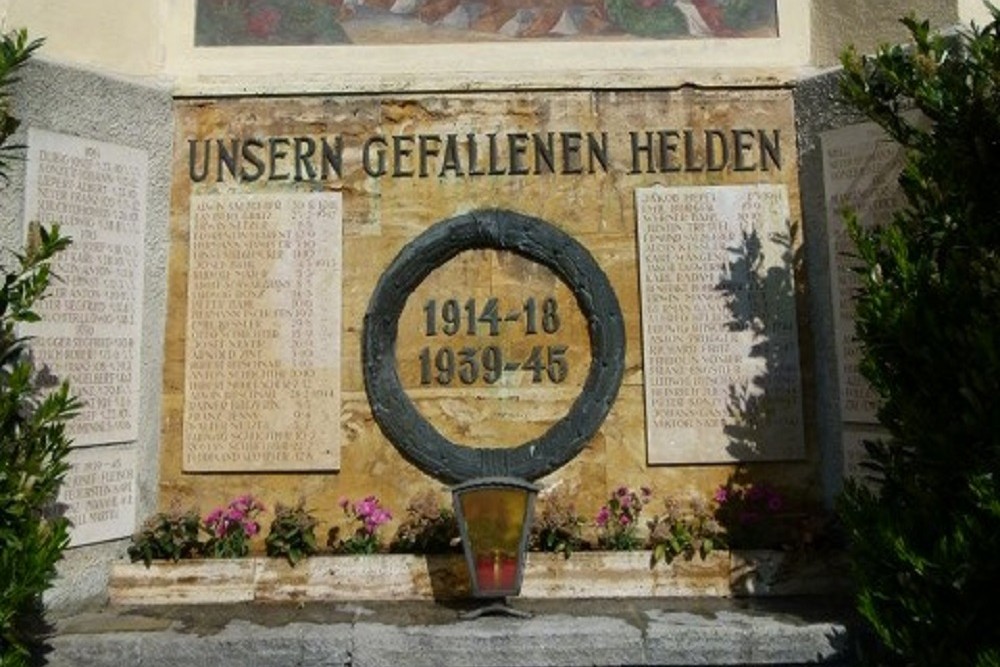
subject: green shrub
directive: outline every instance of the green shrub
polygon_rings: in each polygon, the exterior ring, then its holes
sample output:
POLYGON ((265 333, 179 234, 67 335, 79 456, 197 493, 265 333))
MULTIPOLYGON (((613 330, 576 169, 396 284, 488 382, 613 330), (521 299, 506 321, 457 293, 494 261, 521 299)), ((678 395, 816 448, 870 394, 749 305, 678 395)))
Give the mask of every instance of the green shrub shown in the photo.
POLYGON ((885 226, 867 232, 848 220, 862 265, 862 285, 857 296, 856 332, 863 349, 862 372, 881 398, 879 419, 891 436, 885 441, 866 444, 872 462, 869 484, 848 483, 840 510, 848 533, 860 609, 883 650, 883 663, 927 666, 1000 665, 1000 608, 995 597, 1000 587, 1000 202, 1000 16, 994 9, 991 24, 949 38, 931 33, 927 23, 904 19, 915 44, 883 48, 873 57, 861 58, 851 49, 844 54, 842 89, 847 99, 905 148, 907 160, 899 180, 907 201, 885 226))
MULTIPOLYGON (((70 442, 65 432, 65 423, 79 407, 66 382, 54 387, 50 376, 37 370, 30 349, 30 340, 18 334, 18 325, 39 320, 32 307, 43 298, 52 278, 50 263, 53 257, 68 246, 69 240, 61 236, 57 225, 50 230, 38 227, 24 252, 14 254, 14 266, 2 265, 3 283, 0 287, 0 467, 0 666, 9 667, 28 664, 35 629, 42 616, 41 596, 55 576, 55 566, 68 542, 68 521, 54 511, 59 486, 67 470, 66 459, 70 442)), ((20 123, 9 114, 8 85, 16 80, 12 75, 41 43, 28 41, 23 30, 0 37, 0 181, 16 148, 6 143, 20 123)))
POLYGON ((671 562, 679 556, 689 560, 696 555, 703 559, 707 558, 715 549, 726 548, 726 530, 715 518, 715 508, 708 502, 695 494, 686 498, 672 497, 664 501, 664 515, 657 515, 647 524, 649 528, 649 544, 652 551, 651 566, 660 561, 671 562))
POLYGON ((166 512, 159 512, 148 518, 133 536, 127 551, 132 561, 142 561, 148 568, 153 560, 169 560, 175 562, 184 558, 192 558, 202 555, 204 546, 201 542, 199 536, 202 521, 197 511, 193 509, 182 511, 173 509, 166 512))
POLYGON ((292 507, 277 503, 275 507, 275 517, 265 541, 266 554, 271 557, 284 557, 292 567, 303 559, 316 554, 319 550, 315 530, 319 522, 304 506, 304 502, 300 501, 296 506, 292 507))
POLYGON ((582 534, 586 519, 577 512, 572 493, 564 486, 558 486, 538 498, 534 519, 532 523, 529 544, 530 549, 546 552, 559 553, 568 558, 574 552, 586 546, 582 534))
POLYGON ((390 552, 399 553, 439 554, 459 551, 460 538, 458 525, 454 512, 441 504, 437 494, 429 490, 414 497, 407 506, 406 513, 389 545, 390 552))

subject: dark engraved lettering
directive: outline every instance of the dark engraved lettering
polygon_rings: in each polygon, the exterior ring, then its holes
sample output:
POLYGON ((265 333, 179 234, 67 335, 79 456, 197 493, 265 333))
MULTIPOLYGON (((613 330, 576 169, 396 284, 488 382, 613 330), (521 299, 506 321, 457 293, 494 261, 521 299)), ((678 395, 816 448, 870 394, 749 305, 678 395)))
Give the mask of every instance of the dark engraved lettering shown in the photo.
POLYGON ((418 138, 419 170, 420 177, 425 178, 429 176, 428 162, 428 158, 432 156, 438 156, 441 141, 439 135, 420 134, 418 138))
MULTIPOLYGON (((404 247, 378 280, 363 322, 363 366, 366 390, 376 423, 391 442, 420 469, 449 483, 484 476, 484 459, 489 459, 491 472, 535 480, 572 460, 595 434, 612 407, 624 373, 625 341, 624 323, 618 301, 606 275, 584 247, 559 229, 542 220, 505 210, 478 210, 434 225, 404 247), (584 318, 590 323, 591 364, 582 390, 568 413, 540 437, 514 447, 486 449, 462 446, 449 441, 424 418, 403 390, 397 370, 396 355, 399 318, 410 295, 434 270, 465 250, 487 248, 516 253, 549 268, 571 288, 584 318)), ((553 383, 564 376, 565 352, 562 345, 554 345, 537 359, 546 375, 553 383)), ((452 359, 461 369, 462 355, 428 351, 425 377, 448 369, 452 359)), ((544 305, 542 309, 542 327, 557 328, 556 305, 551 306, 547 318, 544 305)), ((478 358, 483 367, 499 368, 497 352, 478 358)))
POLYGON ((524 158, 527 152, 527 143, 530 137, 525 133, 512 133, 508 135, 509 163, 509 169, 508 173, 512 175, 526 175, 530 172, 528 168, 524 163, 524 158))
POLYGON ((315 141, 310 137, 296 137, 294 141, 295 181, 310 180, 315 180, 316 172, 310 158, 312 157, 315 152, 316 146, 315 141), (307 176, 303 179, 303 171, 307 176))
POLYGON ((241 152, 242 163, 240 174, 241 179, 248 182, 253 182, 258 180, 264 175, 266 170, 264 162, 258 152, 262 152, 264 148, 264 143, 257 139, 250 139, 244 142, 241 152), (253 171, 248 170, 246 166, 247 162, 255 169, 253 171))
POLYGON ((776 169, 780 171, 782 167, 781 161, 780 140, 780 130, 776 129, 772 130, 772 136, 768 136, 766 130, 760 129, 758 135, 761 148, 760 155, 760 167, 762 171, 770 171, 770 165, 774 165, 776 169))
POLYGON ((202 182, 207 176, 209 165, 210 143, 207 139, 204 142, 204 156, 202 160, 202 166, 200 174, 196 170, 198 140, 189 140, 189 177, 192 182, 202 182))
POLYGON ((753 143, 755 134, 753 130, 745 129, 732 129, 734 156, 734 171, 754 171, 757 167, 756 162, 747 163, 748 155, 753 151, 753 143))
POLYGON ((677 172, 681 171, 681 166, 676 161, 680 133, 675 130, 664 130, 659 133, 660 149, 660 170, 664 172, 677 172))
POLYGON ((343 142, 342 136, 338 135, 334 140, 332 145, 325 136, 322 140, 322 153, 323 157, 321 169, 321 179, 326 180, 329 178, 331 169, 339 179, 342 175, 342 164, 343 142))
POLYGON ((415 141, 414 135, 393 135, 392 140, 393 148, 392 152, 393 156, 393 168, 392 177, 414 176, 414 170, 408 166, 404 167, 404 159, 410 158, 413 149, 412 145, 415 141))
POLYGON ((715 129, 705 130, 705 141, 706 167, 709 172, 716 172, 724 170, 730 161, 729 146, 725 135, 722 131, 715 129))
POLYGON ((224 181, 223 171, 224 166, 232 178, 236 179, 236 156, 239 152, 239 139, 231 139, 231 150, 227 150, 224 141, 218 138, 216 145, 218 154, 217 169, 217 181, 224 181))
POLYGON ((387 145, 385 138, 377 135, 368 138, 365 142, 362 152, 363 168, 367 175, 373 177, 379 177, 386 174, 386 158, 385 153, 387 145), (372 164, 372 155, 374 154, 376 158, 375 165, 372 164))
POLYGON ((545 135, 544 140, 541 134, 537 133, 533 135, 535 151, 535 174, 550 173, 554 173, 555 169, 554 154, 554 134, 550 132, 545 135), (546 170, 543 172, 542 167, 544 163, 546 170))

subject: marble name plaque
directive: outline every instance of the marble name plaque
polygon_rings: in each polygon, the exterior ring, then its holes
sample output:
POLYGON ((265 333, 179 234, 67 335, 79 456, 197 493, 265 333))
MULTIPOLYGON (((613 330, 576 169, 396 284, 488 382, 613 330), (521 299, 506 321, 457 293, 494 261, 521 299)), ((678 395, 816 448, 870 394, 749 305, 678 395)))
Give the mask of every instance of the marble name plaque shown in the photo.
POLYGON ((134 532, 136 516, 136 451, 134 445, 111 445, 107 446, 72 449, 68 459, 70 468, 60 488, 58 502, 66 507, 66 516, 71 520, 70 537, 70 546, 77 546, 129 536, 134 532))
POLYGON ((342 209, 340 193, 308 194, 244 194, 200 195, 191 197, 183 438, 184 468, 189 471, 284 471, 336 469, 339 465, 340 417, 341 263, 342 209))
POLYGON ((636 189, 643 346, 643 369, 648 459, 650 463, 679 464, 801 458, 804 451, 798 342, 788 200, 784 185, 651 188, 636 189))
POLYGON ((28 133, 25 193, 25 225, 59 223, 63 235, 73 238, 70 248, 55 258, 52 269, 60 279, 52 282, 47 298, 35 308, 42 320, 24 328, 24 333, 34 337, 32 345, 37 364, 46 366, 57 379, 69 379, 73 391, 84 403, 79 415, 68 423, 67 430, 77 446, 136 440, 138 433, 140 386, 140 352, 144 274, 144 235, 147 195, 147 152, 124 146, 31 128, 28 133))
POLYGON ((876 124, 864 123, 826 132, 821 135, 826 213, 835 337, 839 377, 839 392, 842 422, 877 424, 877 397, 859 371, 861 351, 855 336, 853 295, 861 284, 854 269, 858 263, 853 257, 853 243, 849 237, 844 217, 846 210, 853 211, 862 227, 869 227, 888 221, 893 211, 903 203, 903 197, 897 179, 901 166, 902 152, 876 124))

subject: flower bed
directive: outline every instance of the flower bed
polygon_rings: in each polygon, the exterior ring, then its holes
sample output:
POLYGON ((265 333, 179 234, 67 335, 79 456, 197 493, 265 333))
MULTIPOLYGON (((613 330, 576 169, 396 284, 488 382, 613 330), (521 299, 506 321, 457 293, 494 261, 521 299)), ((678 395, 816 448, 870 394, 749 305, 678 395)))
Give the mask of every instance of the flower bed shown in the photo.
MULTIPOLYGON (((149 568, 141 563, 118 563, 113 566, 109 588, 111 603, 123 605, 265 601, 332 601, 404 599, 442 600, 469 597, 469 579, 463 556, 457 554, 432 556, 395 554, 316 556, 304 560, 293 567, 284 559, 264 558, 184 560, 176 562, 153 562, 149 568)), ((713 597, 818 593, 837 591, 841 583, 827 562, 790 562, 782 552, 714 552, 705 558, 679 559, 650 566, 651 551, 611 552, 578 552, 567 558, 559 554, 529 552, 521 594, 524 598, 713 597)))

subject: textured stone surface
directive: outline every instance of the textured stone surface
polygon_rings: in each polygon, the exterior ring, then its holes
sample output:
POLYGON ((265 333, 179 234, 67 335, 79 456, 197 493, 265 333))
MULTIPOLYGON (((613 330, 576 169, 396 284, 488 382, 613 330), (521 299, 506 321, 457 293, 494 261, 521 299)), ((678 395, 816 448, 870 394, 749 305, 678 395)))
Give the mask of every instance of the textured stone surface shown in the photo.
MULTIPOLYGON (((157 484, 163 382, 161 373, 164 347, 169 206, 172 97, 167 88, 136 84, 39 59, 30 61, 18 75, 18 83, 11 88, 11 104, 22 123, 20 131, 11 138, 11 144, 27 144, 27 129, 36 128, 145 151, 147 159, 146 218, 143 234, 144 273, 143 290, 137 301, 142 325, 139 347, 138 435, 135 440, 136 470, 135 516, 128 517, 130 525, 155 509, 158 497, 157 484)), ((121 541, 109 541, 68 550, 59 564, 59 578, 45 598, 52 607, 73 607, 89 599, 104 599, 109 562, 124 550, 121 541)), ((5 247, 18 247, 22 241, 25 197, 18 195, 24 188, 24 161, 12 161, 7 195, 0 197, 0 226, 5 247)), ((59 219, 41 220, 49 224, 59 219)))
MULTIPOLYGON (((463 554, 424 556, 385 554, 376 556, 315 556, 291 566, 284 560, 271 558, 161 562, 114 565, 109 589, 111 602, 122 605, 203 604, 257 600, 267 602, 381 600, 457 600, 469 595, 469 578, 463 554)), ((843 564, 831 558, 796 559, 780 551, 716 551, 704 559, 698 557, 651 564, 651 552, 583 552, 567 558, 560 554, 534 552, 527 554, 521 596, 532 599, 635 599, 826 594, 842 589, 843 564)))
MULTIPOLYGON (((799 200, 790 90, 682 90, 653 92, 570 92, 190 100, 177 102, 169 307, 164 382, 161 505, 177 501, 206 511, 249 489, 268 502, 293 503, 304 496, 326 527, 345 524, 336 500, 377 494, 398 516, 416 492, 444 489, 402 456, 376 426, 364 392, 361 353, 363 319, 376 283, 400 250, 437 222, 483 207, 513 210, 550 222, 586 248, 609 279, 624 316, 625 351, 623 381, 606 420, 572 461, 539 481, 572 489, 580 513, 592 517, 609 490, 622 484, 651 486, 659 497, 699 490, 707 495, 734 471, 727 466, 650 466, 645 437, 642 346, 634 190, 655 185, 697 186, 770 184, 785 188, 795 230, 799 200), (187 474, 182 466, 185 343, 190 197, 210 193, 287 193, 319 190, 339 190, 343 199, 343 298, 340 369, 342 404, 340 423, 329 423, 328 443, 340 445, 340 470, 332 474, 187 474), (323 179, 318 161, 312 175, 293 158, 297 137, 342 144, 340 173, 323 179), (218 141, 238 158, 233 168, 217 161, 218 141), (727 142, 726 164, 718 144, 708 156, 707 139, 727 142), (763 136, 776 142, 777 157, 763 154, 763 136), (242 159, 243 150, 264 163, 265 176, 251 159, 242 159), (267 145, 272 137, 277 154, 271 169, 267 145), (552 137, 551 167, 542 155, 552 137)), ((578 396, 591 351, 588 328, 572 292, 547 269, 507 251, 488 250, 457 257, 427 277, 407 302, 400 319, 395 352, 402 384, 421 415, 446 437, 471 448, 515 447, 540 436, 565 416, 578 396), (483 382, 484 350, 494 345, 522 366, 492 383, 483 382), (492 336, 488 313, 468 334, 469 312, 483 315, 491 297, 508 325, 492 336), (551 381, 547 353, 563 346, 569 368, 561 382, 551 381), (471 349, 480 366, 479 380, 467 383, 461 377, 464 349, 471 349), (544 332, 541 319, 549 299, 561 322, 544 332), (537 346, 544 361, 537 374, 526 363, 537 346), (529 308, 535 308, 536 334, 523 332, 529 308), (450 317, 460 331, 444 332, 450 317)), ((811 465, 777 465, 770 477, 807 489, 815 476, 811 465)), ((819 454, 808 440, 804 459, 815 462, 819 454)), ((802 354, 804 379, 812 359, 802 354)), ((795 236, 791 251, 798 252, 802 238, 795 236)))
POLYGON ((458 612, 469 607, 396 602, 343 605, 220 605, 197 607, 108 608, 96 613, 64 619, 50 642, 49 666, 87 665, 93 667, 129 665, 198 665, 284 667, 291 665, 373 667, 531 667, 641 665, 762 665, 851 664, 842 608, 812 602, 744 608, 725 601, 709 602, 619 599, 610 601, 576 601, 571 609, 557 603, 517 600, 514 606, 534 615, 528 619, 488 616, 473 620, 458 620, 458 612))

